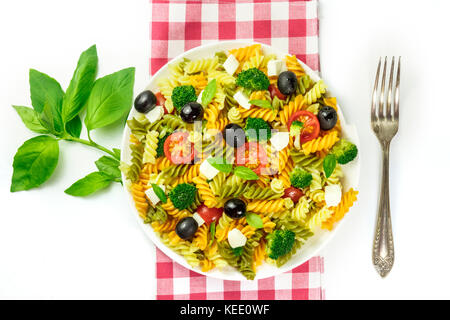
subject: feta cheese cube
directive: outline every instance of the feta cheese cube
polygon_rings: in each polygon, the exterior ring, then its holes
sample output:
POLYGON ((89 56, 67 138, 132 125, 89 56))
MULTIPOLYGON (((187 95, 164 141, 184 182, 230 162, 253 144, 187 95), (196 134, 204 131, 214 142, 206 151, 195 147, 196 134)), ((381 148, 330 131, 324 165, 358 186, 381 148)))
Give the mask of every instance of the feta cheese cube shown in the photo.
POLYGON ((238 68, 239 66, 239 62, 235 57, 234 55, 230 54, 223 64, 225 71, 231 75, 233 75, 238 68))
POLYGON ((199 227, 205 223, 204 219, 196 212, 195 212, 193 216, 193 219, 196 220, 197 224, 198 222, 198 227, 199 227))
MULTIPOLYGON (((213 179, 219 172, 220 171, 215 168, 205 159, 200 166, 199 170, 201 174, 202 174, 209 180, 213 179)), ((209 158, 211 158, 210 156, 209 158)))
MULTIPOLYGON (((145 193, 148 198, 153 205, 154 206, 161 201, 154 191, 153 188, 149 188, 149 189, 145 191, 145 193)), ((160 188, 164 191, 165 191, 165 186, 163 185, 159 185, 160 188)))
POLYGON ((277 76, 282 72, 283 66, 283 61, 281 60, 270 60, 267 65, 268 76, 277 76))
POLYGON ((271 144, 273 148, 277 151, 281 151, 283 149, 288 146, 289 142, 289 132, 279 132, 281 131, 274 133, 270 139, 271 144))
POLYGON ((244 94, 243 91, 239 90, 234 94, 233 98, 237 101, 240 106, 246 109, 250 109, 251 105, 249 102, 249 97, 244 94))
POLYGON ((155 108, 150 111, 146 114, 146 117, 150 123, 153 123, 159 120, 163 117, 164 113, 164 110, 162 106, 156 106, 155 108))
POLYGON ((228 232, 228 241, 230 245, 232 248, 236 248, 241 247, 245 245, 247 240, 246 236, 239 230, 240 229, 235 228, 228 232))
POLYGON ((342 195, 342 191, 340 185, 335 184, 337 185, 329 185, 325 187, 325 201, 327 206, 329 207, 336 206, 340 203, 342 195))

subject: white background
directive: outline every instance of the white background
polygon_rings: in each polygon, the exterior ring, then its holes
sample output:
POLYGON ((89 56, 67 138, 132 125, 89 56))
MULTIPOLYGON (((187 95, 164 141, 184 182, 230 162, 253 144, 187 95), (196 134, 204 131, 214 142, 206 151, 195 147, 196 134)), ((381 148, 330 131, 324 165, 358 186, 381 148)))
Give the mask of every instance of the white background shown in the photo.
MULTIPOLYGON (((320 44, 322 75, 331 90, 338 98, 348 121, 357 125, 360 137, 362 162, 359 201, 332 242, 324 250, 326 295, 328 299, 363 299, 450 298, 447 287, 450 283, 450 258, 448 253, 450 217, 448 189, 448 173, 450 169, 449 130, 448 74, 450 65, 448 39, 450 2, 446 1, 403 1, 321 0, 320 5, 320 44), (371 264, 371 254, 380 172, 380 154, 378 143, 369 126, 369 103, 377 60, 380 55, 402 55, 401 108, 400 130, 391 147, 391 209, 393 217, 396 257, 394 268, 386 279, 380 279, 371 264)), ((32 67, 56 77, 65 89, 68 84, 80 52, 95 43, 98 49, 100 65, 100 76, 128 66, 136 66, 136 93, 148 83, 149 33, 149 6, 146 0, 124 1, 59 1, 41 0, 37 1, 2 1, 0 5, 1 48, 0 53, 0 144, 0 298, 76 298, 153 299, 155 291, 153 246, 140 229, 120 186, 116 185, 94 197, 83 199, 66 196, 62 191, 76 180, 95 170, 94 162, 101 154, 84 146, 61 142, 60 162, 51 180, 37 190, 9 194, 13 155, 23 141, 33 136, 21 123, 11 104, 30 106, 28 79, 28 69, 32 67)), ((95 132, 97 140, 110 147, 119 145, 121 132, 116 127, 95 132)))

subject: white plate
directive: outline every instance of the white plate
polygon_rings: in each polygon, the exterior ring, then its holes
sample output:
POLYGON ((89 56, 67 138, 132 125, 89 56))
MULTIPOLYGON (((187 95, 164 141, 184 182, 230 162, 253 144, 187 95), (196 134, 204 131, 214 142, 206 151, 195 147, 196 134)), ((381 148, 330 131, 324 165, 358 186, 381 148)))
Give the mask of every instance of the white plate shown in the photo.
MULTIPOLYGON (((345 217, 341 222, 337 223, 332 231, 327 231, 320 229, 316 229, 313 237, 309 239, 303 247, 286 264, 279 268, 266 264, 259 267, 256 274, 255 280, 270 277, 290 270, 302 264, 318 253, 321 248, 327 244, 338 230, 345 217)), ((145 233, 159 249, 172 259, 183 266, 196 272, 212 277, 228 280, 235 280, 248 281, 240 273, 231 267, 221 270, 215 269, 206 273, 202 272, 199 268, 192 268, 181 255, 176 253, 162 243, 151 227, 143 222, 139 216, 130 193, 125 186, 123 186, 129 200, 132 214, 138 219, 138 221, 145 233)), ((175 58, 159 70, 151 79, 147 89, 157 92, 157 84, 158 79, 168 76, 169 72, 167 66, 171 63, 179 61, 183 58, 195 59, 213 56, 215 52, 220 51, 247 46, 255 43, 241 40, 214 43, 191 49, 175 58)), ((357 190, 359 180, 360 162, 359 155, 354 161, 342 167, 344 175, 342 182, 345 191, 352 187, 357 190)), ((355 126, 346 123, 340 107, 339 108, 339 115, 342 127, 343 136, 347 138, 359 147, 359 140, 355 126)), ((128 163, 130 159, 129 139, 130 131, 127 125, 123 134, 121 159, 128 163)), ((270 53, 275 54, 280 58, 284 58, 287 53, 261 43, 264 53, 270 53)), ((319 75, 300 61, 307 74, 315 81, 321 80, 319 75)), ((133 108, 129 115, 129 119, 136 115, 136 111, 133 108)), ((122 178, 125 182, 125 177, 122 173, 122 178)))

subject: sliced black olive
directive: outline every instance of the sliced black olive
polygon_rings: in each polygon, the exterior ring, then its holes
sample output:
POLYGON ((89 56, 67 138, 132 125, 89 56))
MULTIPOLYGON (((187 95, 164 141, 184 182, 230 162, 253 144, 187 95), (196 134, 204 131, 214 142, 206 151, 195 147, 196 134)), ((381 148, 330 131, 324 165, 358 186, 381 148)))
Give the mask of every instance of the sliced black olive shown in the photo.
POLYGON ((194 123, 196 121, 201 121, 203 118, 204 111, 202 105, 196 102, 190 102, 185 105, 182 108, 180 112, 180 116, 184 122, 190 123, 194 123))
POLYGON ((193 237, 198 228, 198 224, 196 220, 191 217, 187 217, 182 219, 177 223, 176 228, 175 230, 177 235, 182 239, 189 239, 193 237))
POLYGON ((281 73, 280 73, 278 77, 277 84, 279 91, 284 95, 289 95, 293 94, 296 90, 298 85, 297 77, 296 77, 295 73, 294 73, 290 71, 285 71, 281 73))
POLYGON ((240 199, 236 198, 235 198, 228 200, 224 205, 224 211, 226 215, 233 219, 239 219, 245 216, 246 212, 246 205, 244 201, 240 199))
POLYGON ((156 105, 157 100, 156 97, 152 91, 148 90, 142 92, 135 98, 134 105, 135 109, 139 112, 143 113, 147 113, 153 109, 156 105))
POLYGON ((245 142, 246 136, 245 137, 245 132, 242 127, 236 124, 232 123, 226 126, 223 132, 223 135, 227 144, 232 147, 234 148, 238 148, 242 146, 245 142))
POLYGON ((329 106, 323 106, 319 111, 317 116, 322 130, 329 130, 333 128, 336 124, 338 119, 337 113, 334 108, 333 108, 329 106))

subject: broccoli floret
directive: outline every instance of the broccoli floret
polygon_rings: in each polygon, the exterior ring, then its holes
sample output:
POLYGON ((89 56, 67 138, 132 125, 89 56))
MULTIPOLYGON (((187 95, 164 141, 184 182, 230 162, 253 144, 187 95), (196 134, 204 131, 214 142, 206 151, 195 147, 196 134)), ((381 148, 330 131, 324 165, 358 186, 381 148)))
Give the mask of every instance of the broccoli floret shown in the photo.
POLYGON ((295 241, 295 233, 289 230, 276 230, 266 237, 267 241, 268 240, 266 248, 267 253, 270 258, 275 260, 291 251, 295 241))
POLYGON ((297 136, 301 134, 301 130, 303 127, 303 123, 300 121, 296 121, 298 120, 294 121, 293 121, 290 128, 290 136, 297 136))
POLYGON ((267 140, 271 138, 271 128, 269 124, 267 122, 260 118, 254 118, 248 117, 250 118, 247 118, 246 124, 244 129, 249 141, 252 141, 267 140))
POLYGON ((352 143, 347 140, 343 139, 342 139, 331 149, 331 153, 332 153, 336 156, 338 164, 346 164, 351 161, 355 159, 358 153, 358 150, 355 144, 352 143))
POLYGON ((297 167, 290 173, 290 181, 292 185, 293 186, 297 188, 303 188, 307 187, 311 184, 312 180, 312 174, 309 172, 301 168, 297 167))
POLYGON ((178 210, 183 210, 187 208, 194 202, 197 189, 196 188, 196 187, 190 184, 186 183, 183 183, 178 185, 169 193, 169 197, 173 204, 175 208, 180 209, 178 210))
POLYGON ((164 155, 164 144, 167 138, 171 133, 172 132, 168 132, 161 138, 159 138, 156 151, 157 153, 156 157, 160 157, 164 155))
POLYGON ((267 90, 270 84, 268 77, 260 70, 256 68, 250 68, 250 69, 240 72, 237 77, 236 81, 236 85, 255 91, 260 90, 267 90))
POLYGON ((186 104, 197 100, 195 89, 192 85, 185 85, 181 86, 178 86, 173 89, 172 96, 172 101, 177 110, 180 111, 182 107, 186 104))

